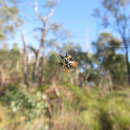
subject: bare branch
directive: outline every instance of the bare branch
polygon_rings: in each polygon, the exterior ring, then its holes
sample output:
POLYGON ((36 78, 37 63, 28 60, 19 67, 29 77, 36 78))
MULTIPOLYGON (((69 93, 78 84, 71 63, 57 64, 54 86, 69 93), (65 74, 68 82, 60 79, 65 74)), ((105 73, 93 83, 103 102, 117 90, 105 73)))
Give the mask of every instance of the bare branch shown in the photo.
POLYGON ((37 28, 34 28, 33 31, 39 31, 37 30, 42 31, 43 31, 43 28, 39 28, 41 27, 37 28))
POLYGON ((40 21, 43 21, 43 16, 40 14, 39 9, 38 0, 35 0, 34 3, 34 10, 36 14, 40 21))
POLYGON ((44 22, 42 23, 47 23, 50 17, 51 18, 54 14, 55 10, 52 8, 47 16, 43 16, 40 12, 39 9, 38 0, 35 0, 34 5, 34 9, 36 14, 40 21, 44 22))

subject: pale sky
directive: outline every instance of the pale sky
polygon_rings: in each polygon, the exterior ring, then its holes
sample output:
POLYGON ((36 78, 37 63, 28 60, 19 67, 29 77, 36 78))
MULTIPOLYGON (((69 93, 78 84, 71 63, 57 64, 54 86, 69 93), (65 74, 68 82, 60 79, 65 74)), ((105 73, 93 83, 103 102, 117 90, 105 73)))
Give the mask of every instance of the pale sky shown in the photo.
MULTIPOLYGON (((58 6, 56 8, 55 14, 52 18, 51 21, 53 21, 64 25, 64 29, 65 28, 72 32, 72 37, 73 38, 69 39, 76 43, 79 43, 84 51, 91 52, 92 52, 92 50, 91 43, 96 40, 101 32, 106 31, 99 25, 98 20, 93 17, 92 14, 95 8, 100 8, 101 10, 101 0, 60 0, 60 2, 58 6)), ((20 15, 24 22, 23 26, 21 28, 23 29, 30 44, 38 44, 34 42, 34 40, 32 30, 37 27, 39 27, 42 25, 41 24, 37 18, 34 11, 34 0, 24 0, 24 2, 19 3, 18 6, 20 9, 20 15)), ((43 15, 46 15, 48 10, 45 9, 44 6, 43 6, 46 0, 39 0, 40 10, 43 15)), ((12 41, 17 41, 17 43, 21 43, 21 40, 19 31, 17 31, 16 36, 16 38, 12 41)), ((109 31, 113 31, 111 30, 109 29, 109 31)))

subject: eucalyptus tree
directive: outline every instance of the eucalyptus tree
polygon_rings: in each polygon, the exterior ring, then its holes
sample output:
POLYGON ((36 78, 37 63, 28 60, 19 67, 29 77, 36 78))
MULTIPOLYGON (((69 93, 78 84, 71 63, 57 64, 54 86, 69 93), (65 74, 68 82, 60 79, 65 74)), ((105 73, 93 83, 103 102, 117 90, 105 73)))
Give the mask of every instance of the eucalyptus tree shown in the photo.
POLYGON ((129 13, 130 5, 130 1, 128 0, 102 0, 101 2, 102 8, 96 8, 94 11, 94 17, 96 17, 102 21, 102 25, 105 27, 111 28, 113 31, 118 33, 122 41, 122 48, 124 48, 125 52, 125 56, 127 69, 128 79, 129 87, 130 85, 130 72, 129 55, 130 38, 129 34, 130 32, 130 17, 129 13))
POLYGON ((56 7, 58 5, 58 1, 56 0, 48 0, 46 1, 44 6, 48 11, 48 12, 45 16, 42 12, 42 10, 40 13, 40 8, 38 0, 35 0, 34 5, 34 9, 39 22, 41 23, 41 26, 35 28, 34 30, 35 32, 40 31, 40 36, 38 32, 38 35, 41 37, 37 37, 38 43, 38 48, 37 48, 30 46, 30 48, 35 55, 34 67, 33 72, 33 77, 34 81, 35 81, 40 84, 44 82, 42 81, 46 78, 42 78, 44 77, 44 70, 45 72, 44 66, 45 60, 44 53, 47 47, 49 47, 49 49, 53 46, 54 49, 54 46, 58 48, 60 47, 59 44, 61 41, 62 40, 66 39, 69 35, 69 31, 65 29, 64 28, 61 24, 58 23, 53 21, 52 18, 53 17, 55 13, 56 7), (49 38, 52 36, 54 36, 53 38, 49 38))

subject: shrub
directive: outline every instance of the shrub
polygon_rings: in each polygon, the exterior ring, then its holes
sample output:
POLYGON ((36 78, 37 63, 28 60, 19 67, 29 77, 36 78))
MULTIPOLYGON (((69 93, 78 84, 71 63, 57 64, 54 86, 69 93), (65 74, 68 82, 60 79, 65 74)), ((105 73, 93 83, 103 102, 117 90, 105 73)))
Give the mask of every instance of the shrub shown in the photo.
POLYGON ((44 115, 45 111, 46 113, 47 106, 47 102, 41 97, 43 96, 41 92, 39 92, 39 91, 34 94, 29 93, 27 90, 13 86, 10 87, 6 90, 4 94, 1 98, 0 100, 5 104, 11 109, 13 113, 20 112, 25 116, 28 118, 26 119, 30 121, 32 120, 39 116, 44 115))

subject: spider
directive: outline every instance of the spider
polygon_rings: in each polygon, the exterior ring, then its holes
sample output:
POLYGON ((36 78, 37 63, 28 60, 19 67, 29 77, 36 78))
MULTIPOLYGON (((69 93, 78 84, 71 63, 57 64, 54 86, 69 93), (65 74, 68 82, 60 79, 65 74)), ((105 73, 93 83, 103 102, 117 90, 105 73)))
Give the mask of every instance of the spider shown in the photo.
POLYGON ((76 62, 72 56, 67 54, 67 52, 65 56, 59 55, 62 60, 63 61, 59 63, 60 65, 64 67, 65 72, 71 72, 69 71, 73 68, 76 68, 78 66, 78 62, 76 62))

